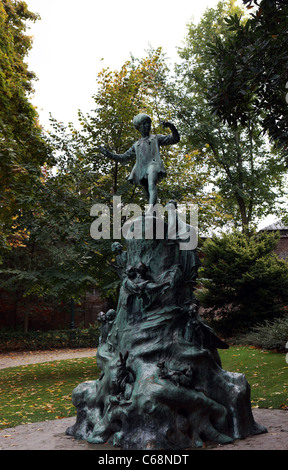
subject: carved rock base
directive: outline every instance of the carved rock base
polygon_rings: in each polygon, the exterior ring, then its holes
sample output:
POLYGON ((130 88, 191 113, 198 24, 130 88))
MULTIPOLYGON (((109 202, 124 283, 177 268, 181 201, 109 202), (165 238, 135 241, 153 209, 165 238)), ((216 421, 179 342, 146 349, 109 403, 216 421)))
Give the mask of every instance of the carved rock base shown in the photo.
POLYGON ((192 287, 195 280, 195 253, 180 251, 177 241, 129 240, 125 254, 126 266, 130 266, 123 278, 115 320, 97 351, 97 364, 103 372, 98 380, 82 383, 74 390, 72 399, 77 411, 76 423, 66 431, 68 435, 94 443, 108 442, 124 449, 167 449, 171 450, 201 447, 206 440, 223 444, 267 431, 264 427, 255 422, 251 410, 249 385, 242 374, 228 372, 222 369, 217 349, 222 343, 211 330, 203 324, 194 308, 196 304, 192 287))

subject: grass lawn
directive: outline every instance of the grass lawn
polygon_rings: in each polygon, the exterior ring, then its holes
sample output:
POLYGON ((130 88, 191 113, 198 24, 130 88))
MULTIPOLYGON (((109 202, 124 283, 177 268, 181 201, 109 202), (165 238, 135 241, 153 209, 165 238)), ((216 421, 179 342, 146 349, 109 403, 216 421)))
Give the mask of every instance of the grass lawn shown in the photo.
POLYGON ((222 368, 231 372, 237 372, 245 374, 251 388, 251 401, 252 407, 283 409, 288 409, 288 366, 285 353, 277 353, 270 351, 262 351, 252 347, 234 346, 226 350, 219 351, 222 362, 222 368))
MULTIPOLYGON (((98 377, 99 371, 96 365, 96 357, 90 358, 65 360, 5 369, 0 371, 0 429, 16 426, 20 424, 65 418, 77 414, 71 400, 72 391, 78 384, 87 380, 94 380, 98 377)), ((244 373, 251 386, 251 401, 253 407, 274 408, 288 409, 288 365, 285 359, 285 354, 279 354, 271 352, 265 352, 248 347, 233 346, 227 350, 219 351, 222 359, 222 367, 227 371, 244 373)))
POLYGON ((76 410, 71 401, 72 391, 78 384, 88 380, 93 380, 97 378, 99 374, 96 364, 96 357, 92 358, 86 358, 57 361, 32 365, 28 365, 0 370, 0 429, 16 426, 20 424, 45 421, 64 418, 76 415, 76 410))

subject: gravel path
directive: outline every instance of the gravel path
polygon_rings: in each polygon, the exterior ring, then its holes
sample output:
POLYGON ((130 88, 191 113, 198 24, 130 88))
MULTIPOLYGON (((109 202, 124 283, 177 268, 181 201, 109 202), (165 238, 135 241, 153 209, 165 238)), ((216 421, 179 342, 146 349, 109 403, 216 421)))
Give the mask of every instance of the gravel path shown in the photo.
POLYGON ((92 357, 96 355, 96 348, 86 348, 84 349, 67 349, 43 351, 14 352, 4 353, 0 353, 0 369, 36 363, 41 363, 50 361, 70 359, 71 358, 92 357))
MULTIPOLYGON (((75 423, 75 418, 65 418, 60 420, 21 425, 14 428, 8 428, 0 431, 0 450, 82 450, 111 451, 116 449, 107 444, 101 445, 93 445, 83 441, 78 441, 71 437, 65 435, 65 429, 75 423)), ((288 450, 288 411, 282 410, 260 409, 253 409, 253 414, 256 422, 263 425, 267 428, 268 433, 250 437, 243 440, 236 440, 234 443, 223 446, 212 447, 208 446, 205 450, 288 450)), ((21 365, 66 359, 80 357, 93 357, 96 353, 96 349, 70 349, 51 351, 0 354, 0 369, 21 365)))

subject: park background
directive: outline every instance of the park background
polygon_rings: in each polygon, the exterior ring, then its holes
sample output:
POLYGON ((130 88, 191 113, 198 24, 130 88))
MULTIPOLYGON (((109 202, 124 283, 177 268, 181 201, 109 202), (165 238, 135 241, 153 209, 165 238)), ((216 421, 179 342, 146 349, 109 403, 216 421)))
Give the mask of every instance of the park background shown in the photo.
MULTIPOLYGON (((141 190, 126 183, 129 168, 99 158, 95 149, 104 144, 119 154, 128 149, 137 136, 131 122, 135 114, 145 110, 152 118, 154 132, 165 132, 159 122, 164 119, 175 123, 181 135, 181 144, 162 155, 169 174, 158 189, 163 204, 172 199, 185 203, 197 203, 199 210, 199 253, 202 262, 196 294, 202 307, 203 318, 224 338, 230 340, 232 360, 243 354, 237 363, 237 370, 246 372, 250 364, 254 390, 258 392, 255 404, 287 409, 287 365, 284 354, 288 337, 287 196, 287 7, 284 1, 263 0, 258 7, 254 1, 201 2, 201 9, 196 11, 197 2, 170 2, 140 7, 129 1, 120 4, 113 2, 101 6, 96 2, 57 2, 0 0, 0 103, 1 202, 0 227, 0 344, 1 352, 76 347, 97 347, 99 311, 116 306, 119 285, 110 240, 95 241, 90 236, 90 210, 94 203, 104 203, 111 207, 113 195, 121 195, 125 203, 146 204, 141 190), (277 389, 269 389, 277 400, 272 402, 264 389, 270 374, 277 389), (255 372, 255 354, 259 364, 270 366, 255 372)), ((85 364, 85 379, 96 368, 94 363, 85 364)), ((81 382, 79 375, 70 373, 73 384, 81 382)), ((7 387, 14 377, 7 375, 7 387)))

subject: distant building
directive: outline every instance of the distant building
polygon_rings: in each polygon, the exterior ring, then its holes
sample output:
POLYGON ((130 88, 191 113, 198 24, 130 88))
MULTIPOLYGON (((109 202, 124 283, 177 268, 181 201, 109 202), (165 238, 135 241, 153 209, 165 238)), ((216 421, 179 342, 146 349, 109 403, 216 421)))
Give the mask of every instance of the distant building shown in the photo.
POLYGON ((275 251, 279 257, 279 258, 288 260, 288 225, 284 225, 281 221, 277 221, 260 230, 260 232, 279 232, 280 234, 280 239, 277 247, 275 251))

